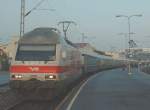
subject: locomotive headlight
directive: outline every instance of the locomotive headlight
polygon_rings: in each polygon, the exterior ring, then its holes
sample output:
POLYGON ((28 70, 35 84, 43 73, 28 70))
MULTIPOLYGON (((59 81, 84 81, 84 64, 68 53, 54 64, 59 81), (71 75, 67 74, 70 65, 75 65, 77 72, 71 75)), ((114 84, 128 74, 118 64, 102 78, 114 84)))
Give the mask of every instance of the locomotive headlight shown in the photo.
MULTIPOLYGON (((22 77, 22 75, 15 75, 16 80, 17 79, 21 79, 22 77)), ((14 76, 13 75, 13 77, 14 77, 14 76)))
POLYGON ((14 75, 16 76, 14 77, 18 79, 20 77, 18 75, 14 75))
POLYGON ((49 78, 52 79, 55 77, 52 75, 50 75, 49 78))
POLYGON ((22 78, 21 74, 20 76, 19 74, 18 78, 22 78))
POLYGON ((45 79, 56 79, 56 76, 54 75, 47 75, 46 74, 45 79))

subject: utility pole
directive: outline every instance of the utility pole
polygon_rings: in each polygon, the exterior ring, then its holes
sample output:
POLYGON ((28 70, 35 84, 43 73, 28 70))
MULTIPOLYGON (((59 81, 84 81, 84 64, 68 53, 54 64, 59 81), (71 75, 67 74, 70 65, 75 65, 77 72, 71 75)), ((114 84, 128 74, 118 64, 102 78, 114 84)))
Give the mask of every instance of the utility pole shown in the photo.
POLYGON ((70 25, 72 24, 76 25, 77 24, 73 21, 62 21, 57 24, 60 25, 61 25, 62 23, 64 35, 65 36, 65 40, 67 40, 67 32, 69 28, 70 25))
POLYGON ((25 18, 25 0, 21 0, 21 15, 20 28, 20 36, 21 38, 24 34, 24 32, 25 22, 24 24, 25 18))
MULTIPOLYGON (((37 8, 46 0, 42 0, 36 4, 33 8, 26 13, 25 10, 25 0, 21 0, 21 14, 20 27, 20 36, 21 38, 24 34, 25 26, 25 18, 33 12, 31 11, 38 10, 37 8)), ((55 9, 38 9, 40 10, 44 10, 55 11, 55 9)))

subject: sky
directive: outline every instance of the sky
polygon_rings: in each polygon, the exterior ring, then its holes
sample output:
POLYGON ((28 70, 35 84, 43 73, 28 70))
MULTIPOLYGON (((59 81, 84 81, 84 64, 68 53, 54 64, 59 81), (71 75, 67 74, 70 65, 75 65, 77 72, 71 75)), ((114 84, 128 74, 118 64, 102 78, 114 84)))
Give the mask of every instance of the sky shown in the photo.
MULTIPOLYGON (((25 19, 25 33, 35 28, 40 27, 55 27, 62 31, 62 27, 57 25, 59 21, 67 20, 76 22, 77 25, 71 25, 68 31, 68 39, 74 42, 81 42, 82 38, 82 32, 86 37, 85 42, 91 43, 95 48, 102 50, 116 50, 120 49, 127 48, 127 38, 123 35, 118 34, 121 33, 128 33, 127 19, 122 17, 117 19, 115 16, 120 14, 130 16, 130 15, 141 14, 144 16, 140 17, 131 17, 131 32, 136 33, 130 37, 137 43, 139 47, 150 47, 150 20, 150 0, 45 0, 37 9, 55 9, 55 11, 49 11, 35 10, 29 15, 25 19)), ((0 0, 0 41, 6 41, 12 37, 19 35, 20 23, 20 4, 21 0, 0 0)), ((32 9, 40 0, 26 0, 26 12, 32 9)))

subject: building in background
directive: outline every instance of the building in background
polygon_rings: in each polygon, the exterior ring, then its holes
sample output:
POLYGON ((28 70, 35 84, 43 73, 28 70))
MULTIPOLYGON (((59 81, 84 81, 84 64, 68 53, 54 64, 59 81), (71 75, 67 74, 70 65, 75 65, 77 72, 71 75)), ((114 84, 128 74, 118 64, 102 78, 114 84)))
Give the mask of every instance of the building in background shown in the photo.
POLYGON ((12 37, 12 39, 6 43, 2 43, 4 42, 0 43, 0 70, 8 70, 9 68, 9 64, 10 66, 11 60, 12 58, 15 53, 16 46, 19 39, 19 37, 12 37))
MULTIPOLYGON (((150 48, 131 48, 130 51, 131 55, 130 59, 141 61, 150 61, 150 48)), ((128 58, 127 54, 129 51, 129 49, 124 49, 126 50, 120 51, 119 56, 126 59, 128 58)))

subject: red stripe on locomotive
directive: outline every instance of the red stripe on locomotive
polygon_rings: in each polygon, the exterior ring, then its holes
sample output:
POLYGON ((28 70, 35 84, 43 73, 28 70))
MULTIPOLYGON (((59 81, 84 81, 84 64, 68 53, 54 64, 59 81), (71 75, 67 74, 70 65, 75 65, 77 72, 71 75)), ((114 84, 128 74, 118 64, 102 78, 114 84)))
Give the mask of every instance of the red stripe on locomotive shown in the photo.
POLYGON ((60 66, 30 66, 18 65, 14 65, 10 67, 10 72, 13 73, 61 73, 65 71, 66 67, 60 66))

